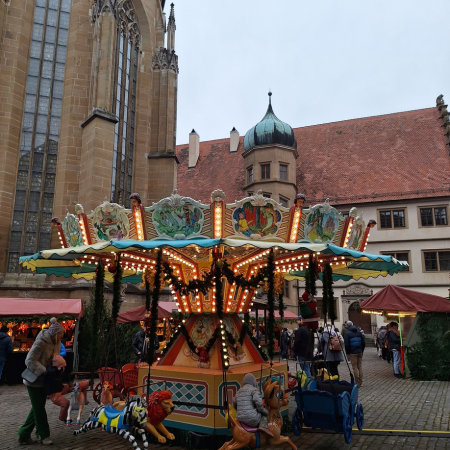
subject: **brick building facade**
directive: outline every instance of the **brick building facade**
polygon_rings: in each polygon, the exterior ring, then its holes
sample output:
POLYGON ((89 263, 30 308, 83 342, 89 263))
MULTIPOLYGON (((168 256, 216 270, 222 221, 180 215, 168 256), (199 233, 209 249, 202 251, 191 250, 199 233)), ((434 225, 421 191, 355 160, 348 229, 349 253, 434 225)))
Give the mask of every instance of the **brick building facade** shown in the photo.
MULTIPOLYGON (((0 1, 0 132, 1 140, 0 163, 0 206, 2 213, 0 224, 0 288, 3 296, 20 296, 20 286, 27 286, 29 296, 44 296, 37 289, 48 294, 47 288, 59 282, 30 277, 19 271, 18 256, 58 246, 57 236, 52 235, 51 218, 64 216, 67 208, 73 214, 75 204, 81 203, 88 211, 106 199, 128 206, 129 194, 139 191, 144 205, 169 195, 176 185, 176 159, 175 152, 178 60, 175 50, 175 17, 173 3, 166 20, 164 0, 20 0, 12 2, 0 1)), ((53 295, 71 296, 55 291, 53 295)))

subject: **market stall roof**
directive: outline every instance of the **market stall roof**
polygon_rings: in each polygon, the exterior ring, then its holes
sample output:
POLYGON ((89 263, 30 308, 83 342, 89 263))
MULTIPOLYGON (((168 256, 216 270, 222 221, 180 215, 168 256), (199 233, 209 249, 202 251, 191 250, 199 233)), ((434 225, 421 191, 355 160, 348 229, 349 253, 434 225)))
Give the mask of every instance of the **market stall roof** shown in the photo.
MULTIPOLYGON (((117 321, 118 324, 142 321, 147 311, 145 305, 141 305, 141 306, 134 308, 119 314, 117 321)), ((158 319, 166 318, 170 318, 173 310, 178 310, 175 302, 168 302, 158 301, 158 319)))
MULTIPOLYGON (((288 319, 289 320, 293 319, 297 319, 298 316, 295 314, 291 312, 286 310, 285 312, 284 310, 284 319, 288 319)), ((278 310, 276 310, 274 311, 275 319, 280 319, 280 314, 278 310)), ((258 316, 264 316, 264 310, 258 310, 258 316)), ((250 314, 250 316, 255 316, 255 311, 251 311, 250 314)))
POLYGON ((361 308, 372 310, 405 311, 430 312, 450 313, 450 301, 445 298, 392 285, 389 285, 372 296, 361 302, 361 308))
POLYGON ((0 316, 54 316, 56 317, 64 315, 72 316, 80 318, 83 316, 83 305, 81 299, 44 299, 22 298, 0 298, 0 316))
MULTIPOLYGON (((21 256, 20 263, 26 268, 41 274, 90 279, 94 279, 96 267, 90 260, 94 259, 94 255, 108 254, 120 252, 138 252, 147 251, 158 248, 185 249, 192 249, 196 247, 211 248, 222 245, 235 249, 243 248, 256 249, 264 249, 277 248, 291 252, 316 252, 329 257, 333 257, 333 262, 340 260, 342 264, 333 268, 333 280, 347 280, 392 275, 402 271, 409 266, 406 262, 399 261, 391 256, 371 254, 337 246, 329 243, 288 243, 239 239, 211 239, 197 238, 182 240, 161 240, 143 241, 135 240, 107 241, 85 246, 72 247, 59 249, 45 250, 30 256, 21 256)), ((122 282, 140 283, 143 277, 134 270, 128 270, 124 269, 122 282)), ((298 279, 303 280, 305 273, 301 270, 297 271, 286 269, 286 280, 298 279)), ((113 281, 113 275, 107 271, 104 278, 108 281, 113 281)))

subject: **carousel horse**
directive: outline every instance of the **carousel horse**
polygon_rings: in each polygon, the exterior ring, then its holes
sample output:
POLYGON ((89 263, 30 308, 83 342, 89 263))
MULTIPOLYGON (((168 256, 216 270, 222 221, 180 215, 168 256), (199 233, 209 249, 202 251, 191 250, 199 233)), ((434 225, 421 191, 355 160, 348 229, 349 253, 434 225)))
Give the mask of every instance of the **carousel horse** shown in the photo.
POLYGON ((86 403, 86 394, 82 391, 79 383, 75 382, 73 386, 67 415, 66 424, 68 426, 70 426, 72 422, 71 417, 71 412, 78 410, 78 414, 76 424, 78 427, 80 424, 80 420, 83 409, 86 403))
POLYGON ((278 417, 278 408, 288 404, 288 400, 284 390, 276 381, 267 380, 264 386, 264 399, 266 407, 269 409, 268 426, 273 435, 273 437, 257 428, 252 428, 242 424, 230 415, 229 417, 232 436, 232 440, 225 443, 219 450, 238 450, 247 446, 251 448, 260 448, 268 446, 276 446, 288 444, 292 450, 297 450, 297 447, 292 442, 289 437, 281 436, 282 419, 278 417))
POLYGON ((147 423, 147 403, 145 399, 139 396, 131 396, 126 401, 123 409, 119 410, 115 409, 112 405, 101 405, 95 408, 91 413, 89 417, 79 430, 74 431, 74 435, 78 435, 82 432, 86 432, 91 429, 98 428, 102 428, 107 432, 112 434, 116 433, 131 443, 135 450, 140 450, 133 433, 134 432, 138 434, 142 437, 144 448, 148 448, 148 444, 144 428, 147 423))

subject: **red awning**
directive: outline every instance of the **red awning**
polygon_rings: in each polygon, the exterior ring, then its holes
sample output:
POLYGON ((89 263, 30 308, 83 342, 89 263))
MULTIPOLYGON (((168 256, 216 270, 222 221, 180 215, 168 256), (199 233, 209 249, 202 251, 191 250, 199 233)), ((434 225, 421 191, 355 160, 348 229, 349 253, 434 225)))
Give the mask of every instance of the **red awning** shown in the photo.
MULTIPOLYGON (((138 322, 143 320, 146 313, 145 305, 142 305, 119 314, 117 321, 118 324, 125 323, 134 322, 138 322)), ((166 318, 170 318, 173 310, 178 310, 175 302, 163 302, 161 300, 158 304, 158 319, 166 318)))
POLYGON ((389 285, 372 296, 361 302, 361 308, 365 309, 374 310, 399 311, 433 312, 450 313, 450 301, 445 298, 392 285, 389 285))
POLYGON ((63 315, 74 316, 80 318, 83 316, 83 305, 81 299, 43 299, 21 298, 0 298, 0 316, 53 316, 57 317, 63 315))

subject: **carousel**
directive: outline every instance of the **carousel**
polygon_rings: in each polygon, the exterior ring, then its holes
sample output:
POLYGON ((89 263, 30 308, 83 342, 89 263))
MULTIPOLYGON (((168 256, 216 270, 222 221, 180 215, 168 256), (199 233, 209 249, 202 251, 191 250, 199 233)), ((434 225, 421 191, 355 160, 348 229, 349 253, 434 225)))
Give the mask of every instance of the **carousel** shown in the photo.
MULTIPOLYGON (((155 391, 166 390, 171 392, 176 409, 164 422, 166 426, 208 434, 229 434, 226 416, 233 397, 241 387, 244 376, 252 372, 260 385, 275 377, 279 386, 287 388, 287 365, 274 360, 274 345, 275 309, 283 317, 284 307, 282 293, 285 279, 322 280, 329 294, 333 281, 392 275, 405 269, 406 264, 389 256, 364 253, 373 221, 365 222, 362 214, 353 208, 345 219, 326 199, 323 204, 305 208, 303 195, 298 195, 292 208, 286 208, 260 193, 233 203, 226 203, 224 192, 217 190, 211 194, 211 203, 207 205, 175 193, 151 206, 144 207, 138 194, 131 194, 131 210, 106 200, 87 215, 80 204, 75 206, 75 214, 68 213, 61 223, 56 217, 52 222, 58 230, 61 248, 42 251, 34 255, 21 257, 20 264, 36 273, 93 280, 100 275, 117 287, 113 301, 113 317, 119 314, 120 283, 139 283, 146 292, 146 308, 149 312, 148 327, 151 349, 156 338, 159 294, 164 286, 169 287, 178 309, 186 317, 175 329, 159 354, 148 356, 148 365, 141 365, 138 371, 139 393, 150 394, 155 391), (268 319, 267 323, 268 345, 265 352, 250 331, 249 312, 256 294, 267 296, 268 319)), ((314 291, 305 302, 315 317, 314 291)), ((288 405, 278 407, 282 417, 288 414, 288 405)))

